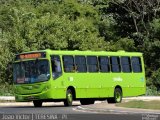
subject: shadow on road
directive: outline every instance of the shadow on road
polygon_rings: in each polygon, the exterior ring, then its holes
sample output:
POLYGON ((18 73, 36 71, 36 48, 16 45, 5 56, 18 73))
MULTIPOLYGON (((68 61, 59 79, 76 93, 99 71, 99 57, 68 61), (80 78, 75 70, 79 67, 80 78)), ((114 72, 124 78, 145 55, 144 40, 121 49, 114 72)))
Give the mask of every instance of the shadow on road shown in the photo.
POLYGON ((26 106, 18 105, 20 106, 16 105, 18 106, 1 106, 1 108, 54 108, 52 107, 57 108, 55 107, 60 108, 64 108, 62 107, 66 108, 70 108, 80 106, 78 105, 74 105, 67 107, 66 107, 63 105, 52 105, 39 107, 30 106, 24 105, 26 106))

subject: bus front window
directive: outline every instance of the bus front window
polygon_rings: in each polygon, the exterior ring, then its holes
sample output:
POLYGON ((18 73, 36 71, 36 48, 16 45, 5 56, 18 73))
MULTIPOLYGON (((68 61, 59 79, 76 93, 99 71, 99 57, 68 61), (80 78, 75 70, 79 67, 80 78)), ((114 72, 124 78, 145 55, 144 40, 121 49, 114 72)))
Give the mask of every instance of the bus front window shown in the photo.
POLYGON ((13 72, 15 73, 13 75, 14 79, 14 83, 19 83, 17 84, 24 83, 33 83, 37 82, 46 81, 48 80, 50 76, 49 69, 48 61, 46 60, 34 60, 30 61, 23 61, 15 63, 14 66, 13 72))

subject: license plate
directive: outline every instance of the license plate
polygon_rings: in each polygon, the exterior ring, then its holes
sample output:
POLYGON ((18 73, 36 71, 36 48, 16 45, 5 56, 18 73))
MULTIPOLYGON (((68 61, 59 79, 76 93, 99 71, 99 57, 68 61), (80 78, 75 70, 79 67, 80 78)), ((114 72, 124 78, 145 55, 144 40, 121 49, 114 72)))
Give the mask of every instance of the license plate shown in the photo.
POLYGON ((34 96, 30 96, 29 95, 28 100, 34 100, 36 98, 34 96))

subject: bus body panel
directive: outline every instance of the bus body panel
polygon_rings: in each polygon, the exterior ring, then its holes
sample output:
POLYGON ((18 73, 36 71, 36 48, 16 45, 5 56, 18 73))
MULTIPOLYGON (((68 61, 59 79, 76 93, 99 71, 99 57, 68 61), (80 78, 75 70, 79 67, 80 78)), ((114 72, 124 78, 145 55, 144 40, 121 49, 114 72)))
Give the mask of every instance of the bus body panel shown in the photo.
MULTIPOLYGON (((113 97, 114 95, 114 91, 116 86, 120 86, 122 90, 123 97, 132 96, 136 96, 145 94, 146 89, 145 72, 144 67, 143 58, 141 53, 121 52, 106 52, 76 51, 58 51, 46 50, 41 52, 46 52, 46 59, 49 61, 50 65, 50 71, 52 71, 51 64, 51 60, 50 56, 52 55, 56 55, 60 56, 61 63, 62 69, 62 75, 55 79, 52 76, 52 72, 50 72, 50 78, 48 81, 30 84, 15 84, 15 95, 16 101, 22 101, 43 100, 51 100, 49 99, 58 100, 64 99, 66 98, 66 94, 67 88, 71 86, 75 89, 75 95, 76 99, 87 98, 104 98, 113 97), (130 56, 128 57, 136 56, 141 58, 142 72, 140 73, 125 73, 121 72, 117 73, 107 72, 102 73, 104 72, 88 73, 90 72, 82 73, 74 72, 68 73, 64 72, 62 56, 65 55, 69 55, 76 56, 74 55, 93 56, 120 56, 118 57, 125 56, 130 56)), ((27 52, 23 54, 32 53, 32 52, 31 52, 27 52)), ((38 51, 33 51, 34 54, 34 52, 40 52, 38 51)), ((28 59, 28 61, 30 60, 32 59, 28 59)))

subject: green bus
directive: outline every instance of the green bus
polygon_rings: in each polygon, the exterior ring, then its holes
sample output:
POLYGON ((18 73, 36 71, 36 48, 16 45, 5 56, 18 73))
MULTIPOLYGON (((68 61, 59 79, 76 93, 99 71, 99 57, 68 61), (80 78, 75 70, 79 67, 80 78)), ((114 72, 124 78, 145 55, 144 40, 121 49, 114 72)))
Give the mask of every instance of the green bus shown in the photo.
POLYGON ((118 103, 122 101, 122 97, 135 96, 144 95, 146 90, 146 85, 144 64, 143 59, 142 53, 138 52, 131 52, 119 51, 115 52, 99 51, 77 51, 79 50, 71 51, 64 51, 52 50, 48 49, 46 50, 34 51, 22 53, 16 55, 15 60, 13 67, 13 74, 15 93, 15 97, 16 101, 20 102, 33 101, 34 107, 41 107, 43 102, 52 102, 50 101, 58 102, 63 101, 65 106, 71 106, 74 100, 80 100, 81 105, 94 104, 95 100, 102 100, 107 99, 108 103, 118 103))

